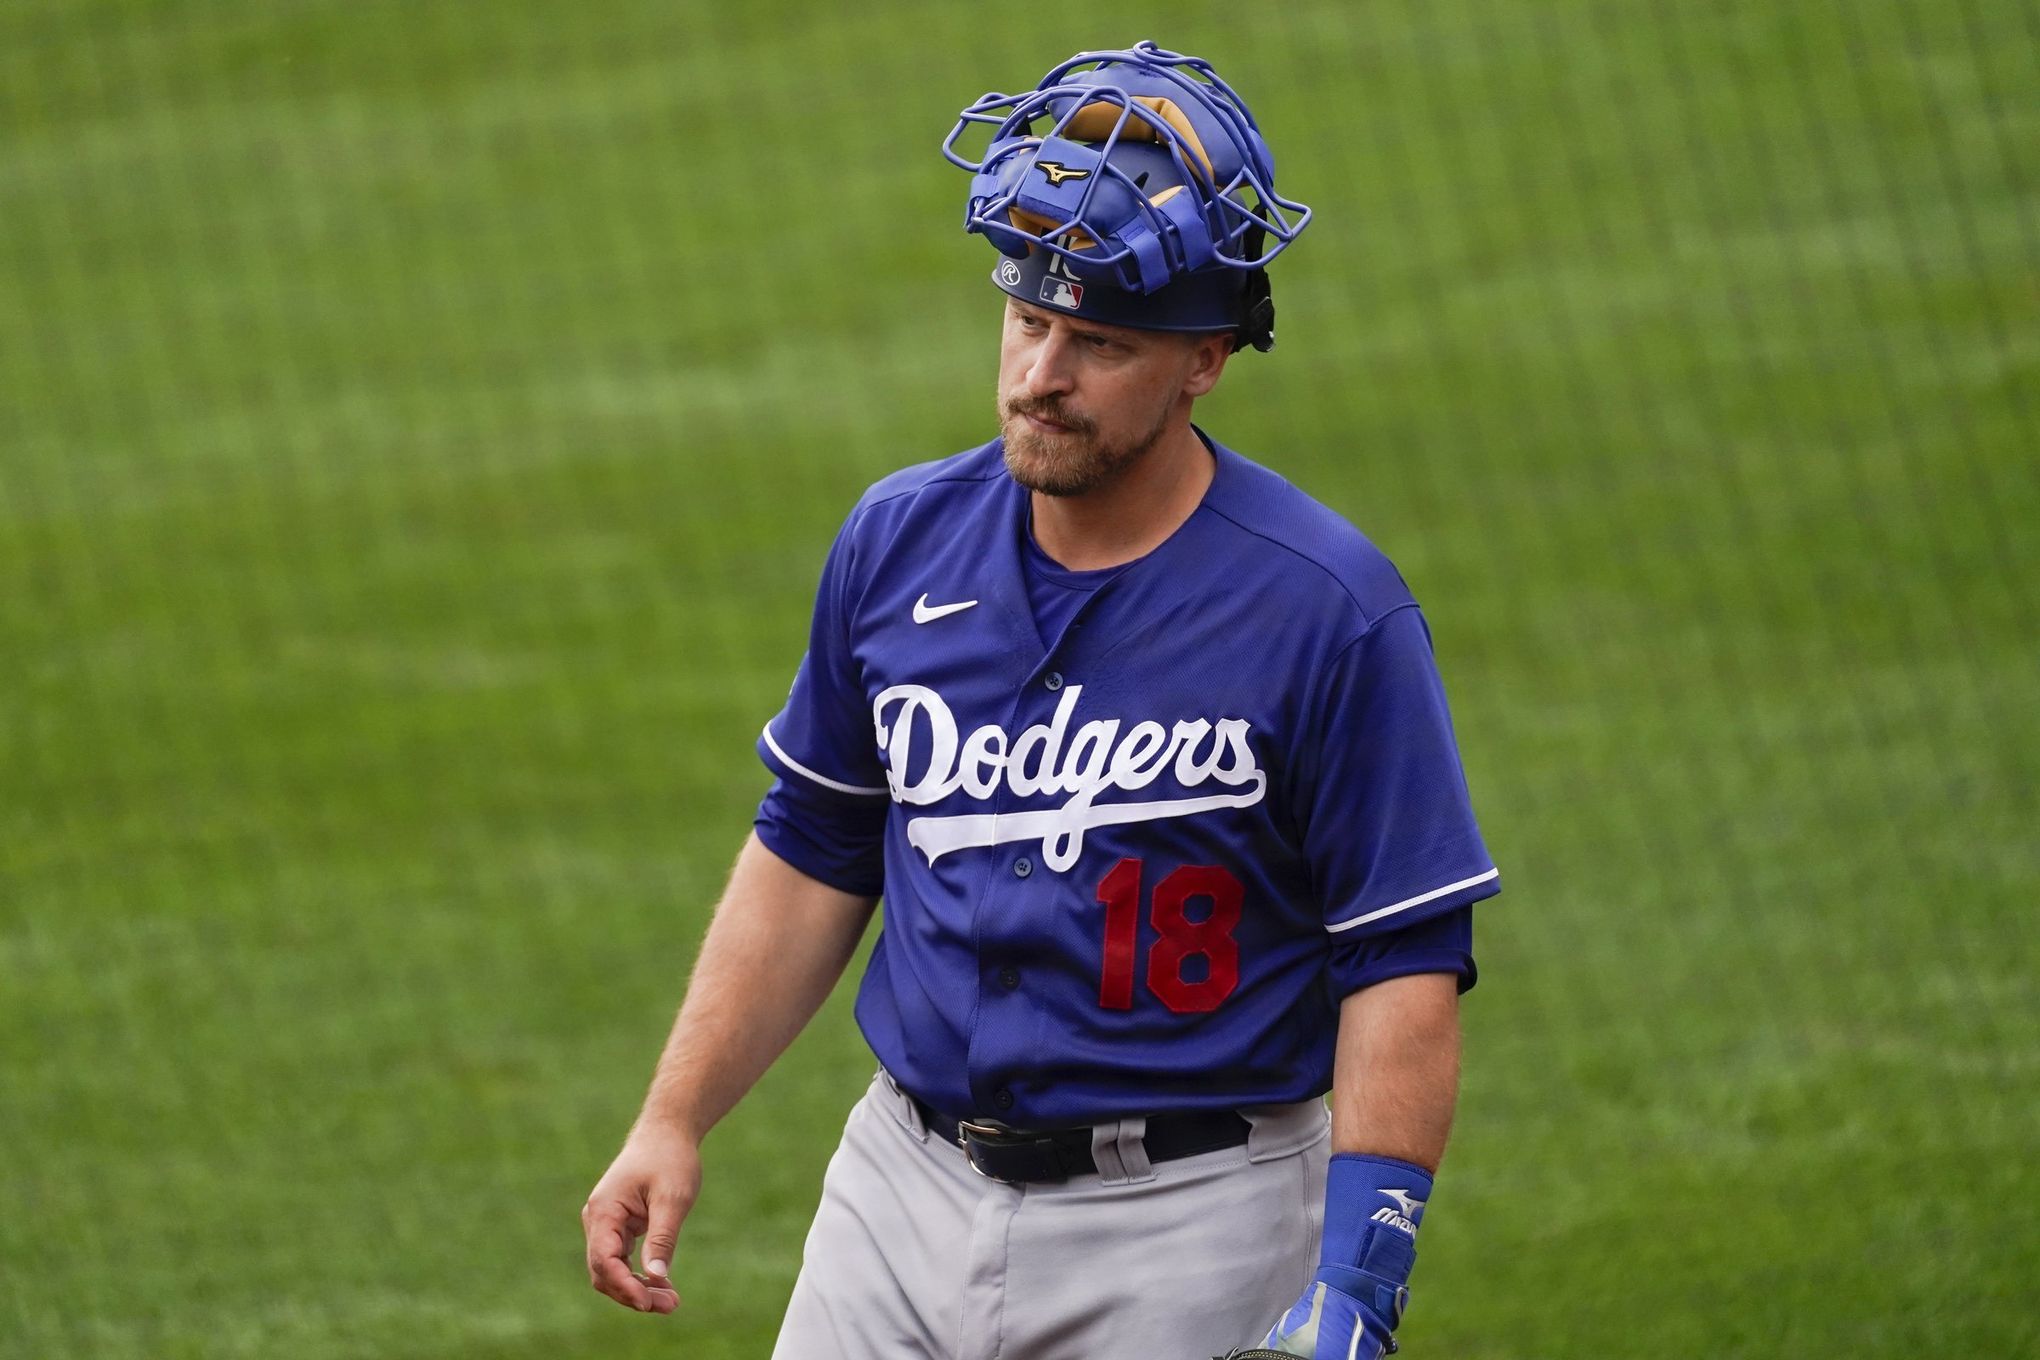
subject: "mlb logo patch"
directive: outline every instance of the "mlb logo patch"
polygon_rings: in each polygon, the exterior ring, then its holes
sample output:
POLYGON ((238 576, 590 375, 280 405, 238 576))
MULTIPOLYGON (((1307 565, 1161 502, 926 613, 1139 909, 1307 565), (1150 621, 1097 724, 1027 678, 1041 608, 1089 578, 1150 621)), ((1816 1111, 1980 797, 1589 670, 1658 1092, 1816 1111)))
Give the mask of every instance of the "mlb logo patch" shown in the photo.
POLYGON ((1080 307, 1084 289, 1082 285, 1064 279, 1051 277, 1043 280, 1039 300, 1049 304, 1073 311, 1080 307))

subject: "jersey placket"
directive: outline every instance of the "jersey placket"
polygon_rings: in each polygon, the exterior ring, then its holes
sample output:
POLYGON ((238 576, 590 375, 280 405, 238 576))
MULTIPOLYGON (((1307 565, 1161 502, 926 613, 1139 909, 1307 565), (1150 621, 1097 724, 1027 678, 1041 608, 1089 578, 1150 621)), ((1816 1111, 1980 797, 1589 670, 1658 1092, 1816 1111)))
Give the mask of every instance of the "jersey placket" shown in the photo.
MULTIPOLYGON (((979 1113, 1009 1122, 1019 1101, 1010 1084, 1012 1071, 1026 1061, 1025 1043, 1035 1027, 1028 1021, 1031 1003, 1026 993, 1026 948, 1055 937, 1041 920, 1070 892, 1065 877, 1046 866, 1041 841, 999 845, 973 913, 972 932, 977 968, 977 996, 966 1046, 967 1081, 979 1113)), ((1050 724, 1071 687, 1080 684, 1085 619, 1113 585, 1109 582, 1082 605, 1016 688, 1003 725, 1016 738, 1030 726, 1050 724)), ((1002 817, 1023 810, 1022 803, 1039 804, 1039 797, 1023 798, 1012 790, 1010 774, 1000 779, 993 801, 993 814, 1002 817)), ((1059 762, 1076 723, 1073 719, 1061 742, 1043 756, 1045 773, 1059 762)))

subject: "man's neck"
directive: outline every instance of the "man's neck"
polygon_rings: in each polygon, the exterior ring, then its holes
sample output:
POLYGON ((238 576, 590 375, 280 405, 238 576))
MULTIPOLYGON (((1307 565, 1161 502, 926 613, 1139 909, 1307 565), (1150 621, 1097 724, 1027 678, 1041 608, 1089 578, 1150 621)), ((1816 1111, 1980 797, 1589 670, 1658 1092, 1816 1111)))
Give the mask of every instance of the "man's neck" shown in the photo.
POLYGON ((1054 497, 1031 492, 1034 540, 1044 553, 1068 570, 1098 570, 1135 560, 1159 547, 1198 508, 1215 474, 1215 459, 1186 420, 1170 430, 1125 477, 1107 487, 1077 497, 1054 497))

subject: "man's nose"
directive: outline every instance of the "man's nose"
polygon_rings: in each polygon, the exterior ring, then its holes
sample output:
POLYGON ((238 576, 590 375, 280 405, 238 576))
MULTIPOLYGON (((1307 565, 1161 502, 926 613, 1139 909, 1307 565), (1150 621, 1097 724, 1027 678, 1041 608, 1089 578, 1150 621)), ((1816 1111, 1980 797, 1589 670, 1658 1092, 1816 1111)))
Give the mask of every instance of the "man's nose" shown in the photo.
POLYGON ((1045 337, 1033 356, 1026 373, 1026 383, 1030 395, 1040 397, 1070 392, 1075 384, 1069 344, 1064 338, 1052 333, 1045 337))

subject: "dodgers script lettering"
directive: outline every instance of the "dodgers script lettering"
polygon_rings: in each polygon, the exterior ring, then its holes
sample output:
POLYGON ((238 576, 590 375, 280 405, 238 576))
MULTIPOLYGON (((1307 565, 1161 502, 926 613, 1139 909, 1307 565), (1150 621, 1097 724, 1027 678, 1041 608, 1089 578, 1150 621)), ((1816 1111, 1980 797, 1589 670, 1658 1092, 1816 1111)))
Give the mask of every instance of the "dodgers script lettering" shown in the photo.
POLYGON ((958 850, 1040 840, 1046 867, 1060 873, 1074 865, 1091 828, 1157 820, 1256 804, 1263 799, 1268 781, 1248 742, 1250 723, 1236 718, 1182 720, 1167 728, 1157 721, 1094 717, 1071 730, 1083 686, 1067 686, 1050 722, 1027 727, 1015 738, 993 723, 962 736, 949 705, 936 690, 920 685, 895 685, 881 692, 872 703, 876 740, 888 760, 887 782, 895 802, 928 807, 960 792, 979 802, 992 801, 1002 784, 1018 797, 1063 796, 1061 807, 1038 810, 914 817, 907 824, 908 841, 931 862, 958 850), (1108 790, 1138 791, 1168 772, 1185 791, 1214 783, 1238 791, 1134 802, 1097 802, 1108 790))

